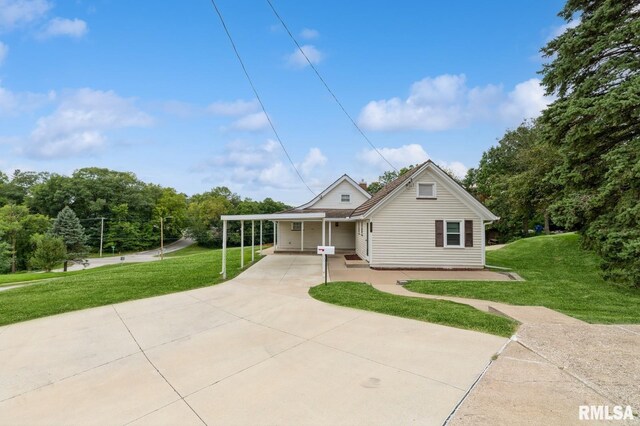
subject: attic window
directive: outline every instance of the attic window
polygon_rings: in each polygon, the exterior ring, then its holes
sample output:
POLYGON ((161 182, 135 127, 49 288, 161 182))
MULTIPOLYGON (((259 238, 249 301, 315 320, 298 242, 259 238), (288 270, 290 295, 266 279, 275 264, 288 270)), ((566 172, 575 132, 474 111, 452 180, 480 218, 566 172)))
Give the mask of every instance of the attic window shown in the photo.
POLYGON ((417 183, 417 198, 422 199, 429 199, 436 198, 436 190, 435 183, 417 183))
POLYGON ((350 203, 350 194, 341 194, 341 202, 344 203, 350 203))

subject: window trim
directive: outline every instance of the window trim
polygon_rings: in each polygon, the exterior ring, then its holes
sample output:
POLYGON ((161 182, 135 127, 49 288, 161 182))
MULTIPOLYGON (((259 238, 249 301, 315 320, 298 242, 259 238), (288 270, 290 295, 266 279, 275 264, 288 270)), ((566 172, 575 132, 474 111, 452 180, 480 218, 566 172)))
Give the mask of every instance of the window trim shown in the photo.
POLYGON ((417 182, 416 187, 416 198, 419 199, 436 199, 437 197, 437 189, 436 182, 417 182), (432 193, 434 194, 431 196, 421 196, 420 193, 420 185, 432 185, 433 189, 432 193))
POLYGON ((350 204, 351 202, 351 194, 349 193, 341 193, 340 196, 340 203, 343 204, 350 204), (344 201, 343 198, 345 196, 349 197, 348 198, 348 201, 344 201))
POLYGON ((465 234, 464 219, 443 219, 443 237, 444 241, 443 248, 448 248, 465 249, 465 234), (458 223, 459 225, 460 245, 452 245, 448 244, 448 237, 449 233, 447 231, 447 227, 448 223, 458 223))
POLYGON ((290 230, 293 232, 301 232, 302 230, 302 222, 300 221, 292 221, 291 223, 290 230), (295 224, 299 224, 300 225, 300 229, 295 229, 295 224))

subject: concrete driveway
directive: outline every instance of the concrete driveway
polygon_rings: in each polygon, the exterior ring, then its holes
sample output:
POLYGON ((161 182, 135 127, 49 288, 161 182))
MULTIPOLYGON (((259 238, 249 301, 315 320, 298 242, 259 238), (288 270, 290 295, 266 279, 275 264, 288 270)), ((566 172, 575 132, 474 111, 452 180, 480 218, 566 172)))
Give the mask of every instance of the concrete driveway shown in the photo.
POLYGON ((324 424, 441 424, 506 340, 495 336, 328 305, 309 298, 307 289, 321 281, 320 259, 314 256, 270 255, 230 282, 212 287, 59 315, 0 328, 0 424, 63 424, 137 424, 324 424))

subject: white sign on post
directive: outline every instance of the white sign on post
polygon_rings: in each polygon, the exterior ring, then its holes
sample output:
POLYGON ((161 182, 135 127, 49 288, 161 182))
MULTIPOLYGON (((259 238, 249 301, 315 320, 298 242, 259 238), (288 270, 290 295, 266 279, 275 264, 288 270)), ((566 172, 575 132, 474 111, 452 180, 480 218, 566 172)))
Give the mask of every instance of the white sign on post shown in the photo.
POLYGON ((335 246, 317 246, 317 254, 334 255, 335 253, 335 246))

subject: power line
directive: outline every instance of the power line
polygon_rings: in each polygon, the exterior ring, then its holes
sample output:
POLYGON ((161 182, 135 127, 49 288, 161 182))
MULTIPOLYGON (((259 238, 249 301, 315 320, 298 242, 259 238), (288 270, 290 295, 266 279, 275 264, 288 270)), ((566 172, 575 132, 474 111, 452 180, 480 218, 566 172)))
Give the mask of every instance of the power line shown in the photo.
POLYGON ((333 98, 343 112, 348 118, 353 125, 366 141, 388 165, 398 173, 398 170, 380 151, 371 141, 364 132, 358 125, 335 94, 328 85, 325 80, 303 50, 299 43, 293 35, 286 24, 283 19, 278 13, 270 0, 266 0, 276 17, 280 22, 298 49, 324 86, 333 98))
POLYGON ((255 96, 259 103, 262 110, 265 115, 270 126, 276 138, 283 150, 291 165, 299 178, 309 191, 315 196, 315 192, 308 185, 295 165, 279 135, 270 117, 267 113, 266 109, 251 78, 241 57, 234 41, 227 27, 221 12, 216 4, 215 0, 210 0, 220 20, 224 30, 231 44, 237 58, 248 81, 255 96))

